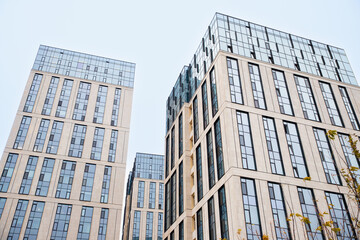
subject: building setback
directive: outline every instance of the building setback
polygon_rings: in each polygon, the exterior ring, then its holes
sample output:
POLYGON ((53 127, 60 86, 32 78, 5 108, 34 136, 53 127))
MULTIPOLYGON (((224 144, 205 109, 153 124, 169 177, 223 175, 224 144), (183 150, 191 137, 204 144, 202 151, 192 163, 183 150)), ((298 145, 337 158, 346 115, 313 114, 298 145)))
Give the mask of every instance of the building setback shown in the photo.
POLYGON ((129 175, 128 179, 126 195, 126 204, 124 212, 123 231, 122 240, 128 240, 151 239, 162 240, 163 231, 164 187, 164 156, 144 153, 137 153, 132 170, 129 175))
POLYGON ((0 164, 0 239, 118 239, 120 235, 120 227, 124 182, 132 100, 135 64, 42 45, 39 49, 22 97, 0 164))
POLYGON ((357 239, 351 228, 351 214, 358 208, 349 198, 345 180, 338 172, 347 165, 359 167, 359 163, 352 153, 347 140, 349 134, 359 135, 360 90, 343 49, 324 44, 221 14, 216 13, 189 65, 184 67, 167 101, 165 149, 165 195, 164 240, 198 239, 237 239, 240 228, 240 239, 257 239, 263 234, 269 235, 270 239, 303 239, 305 235, 314 236, 318 239, 324 239, 320 231, 316 231, 318 224, 317 212, 330 212, 325 218, 349 230, 340 233, 348 239, 357 239), (292 212, 299 213, 309 218, 312 223, 306 230, 298 223, 289 225, 285 218, 292 212), (340 133, 331 143, 326 136, 327 130, 336 130, 340 133), (307 177, 311 177, 311 181, 303 181, 307 177), (328 206, 334 209, 329 211, 328 206))

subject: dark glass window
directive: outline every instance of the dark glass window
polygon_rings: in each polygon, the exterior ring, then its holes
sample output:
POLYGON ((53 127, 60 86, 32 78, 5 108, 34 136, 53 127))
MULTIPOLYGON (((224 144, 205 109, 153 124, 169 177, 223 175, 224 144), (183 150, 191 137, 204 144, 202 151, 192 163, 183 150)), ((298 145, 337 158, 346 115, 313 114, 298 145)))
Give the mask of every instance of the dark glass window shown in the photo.
POLYGON ((171 153, 170 151, 171 155, 171 170, 172 170, 175 164, 175 126, 174 126, 171 131, 171 153))
POLYGON ((214 200, 212 196, 208 201, 208 212, 209 230, 209 239, 211 240, 215 240, 217 239, 216 234, 216 226, 215 209, 214 200))
POLYGON ((23 177, 21 185, 19 189, 19 194, 29 194, 29 193, 33 178, 37 163, 38 159, 38 157, 34 156, 29 156, 29 158, 26 167, 23 177))
POLYGON ((60 175, 58 180, 58 184, 55 196, 57 198, 69 199, 70 197, 73 181, 76 166, 76 162, 63 160, 61 168, 60 175))
POLYGON ((167 177, 169 174, 169 135, 166 139, 166 143, 165 156, 165 176, 167 177))
POLYGON ((121 93, 121 89, 117 88, 116 87, 115 92, 113 104, 112 113, 111 122, 111 126, 117 126, 118 124, 118 119, 120 103, 121 93))
POLYGON ((98 236, 98 240, 106 240, 107 225, 108 221, 109 209, 105 208, 102 208, 101 211, 99 227, 98 236))
POLYGON ((164 193, 164 185, 163 183, 159 183, 159 204, 158 208, 161 209, 163 209, 164 193))
POLYGON ((214 185, 216 180, 215 179, 215 175, 214 158, 213 151, 212 134, 211 129, 210 129, 206 136, 207 148, 207 154, 208 166, 209 184, 209 189, 211 189, 214 185))
POLYGON ((9 154, 5 164, 3 171, 1 175, 0 182, 0 192, 7 192, 10 182, 11 181, 15 166, 18 158, 18 154, 10 153, 9 154))
POLYGON ((332 124, 338 126, 342 127, 343 125, 342 119, 338 109, 338 107, 334 96, 330 84, 323 82, 319 82, 320 88, 322 92, 327 110, 329 114, 330 119, 332 124))
POLYGON ((232 102, 236 103, 243 104, 242 89, 239 71, 238 67, 238 63, 236 59, 228 58, 227 56, 227 63, 228 77, 230 88, 230 93, 232 102))
POLYGON ((266 109, 266 103, 263 89, 261 77, 260 73, 259 66, 251 63, 249 63, 249 68, 251 84, 254 98, 254 103, 256 108, 265 109, 266 109))
POLYGON ((207 89, 207 85, 205 80, 204 83, 202 85, 202 100, 203 116, 204 129, 208 126, 209 122, 208 104, 207 89))
POLYGON ((57 207, 56 212, 55 218, 52 230, 51 238, 49 239, 54 240, 66 240, 68 230, 69 226, 70 216, 71 218, 72 205, 63 204, 59 203, 57 207))
POLYGON ((109 147, 108 160, 110 162, 115 162, 116 152, 117 145, 118 131, 116 130, 112 130, 111 135, 110 143, 109 147))
POLYGON ((158 227, 157 236, 157 240, 162 240, 163 232, 163 213, 159 212, 158 215, 158 227))
POLYGON ((137 203, 137 207, 139 208, 143 208, 144 206, 144 202, 145 186, 145 182, 143 181, 139 181, 138 184, 138 188, 137 203))
POLYGON ((22 118, 18 132, 13 146, 14 149, 22 149, 26 138, 27 134, 31 121, 32 118, 27 116, 23 116, 23 118, 22 118))
POLYGON ((40 152, 42 152, 44 145, 48 129, 48 128, 50 124, 50 120, 46 119, 42 119, 40 123, 40 124, 36 138, 34 146, 33 151, 40 152))
POLYGON ((218 103, 217 94, 216 83, 215 72, 215 68, 213 68, 210 72, 210 76, 211 92, 211 96, 212 110, 212 114, 214 117, 218 110, 218 103))
POLYGON ((103 181, 102 185, 101 196, 100 202, 103 203, 108 203, 109 191, 111 177, 111 173, 112 167, 110 166, 105 166, 104 171, 103 181))
POLYGON ((44 158, 44 159, 38 182, 38 183, 35 194, 37 196, 42 196, 46 197, 48 192, 48 190, 50 183, 54 165, 55 161, 54 159, 48 158, 44 158))
POLYGON ((176 171, 175 171, 172 176, 171 179, 171 223, 174 223, 176 219, 176 171))
POLYGON ((21 229, 23 224, 24 219, 28 204, 28 202, 30 201, 26 200, 19 199, 17 204, 16 209, 12 222, 7 239, 18 239, 20 234, 21 229))
POLYGON ((184 240, 184 222, 182 222, 184 221, 180 222, 179 227, 179 240, 184 240))
POLYGON ((248 113, 242 112, 237 111, 237 118, 239 137, 241 153, 243 168, 252 170, 256 170, 255 159, 254 151, 253 147, 249 117, 248 113))
POLYGON ((150 182, 149 195, 149 205, 148 207, 152 209, 156 208, 155 207, 156 191, 156 183, 154 182, 150 182))
POLYGON ((178 127, 179 137, 179 147, 178 145, 179 149, 178 149, 179 151, 179 159, 182 156, 183 152, 183 119, 182 112, 179 117, 179 123, 178 127))
POLYGON ((139 240, 140 234, 140 227, 141 213, 140 211, 136 211, 134 212, 134 216, 133 233, 133 238, 131 239, 135 240, 139 240))
POLYGON ((26 112, 32 112, 35 102, 40 86, 43 76, 42 74, 35 74, 31 85, 30 88, 28 96, 27 96, 23 111, 26 112))
POLYGON ((183 214, 184 208, 183 199, 184 195, 183 180, 183 162, 181 162, 179 166, 179 176, 178 174, 179 180, 179 216, 182 212, 183 214))
POLYGON ((44 202, 34 201, 32 205, 25 232, 23 240, 33 239, 37 239, 38 232, 40 225, 44 208, 45 203, 44 202))
POLYGON ((108 87, 100 85, 98 89, 98 91, 95 108, 94 113, 93 122, 96 123, 103 123, 103 119, 105 110, 106 100, 108 89, 108 87))
POLYGON ((52 108, 54 100, 58 85, 59 81, 59 78, 53 76, 50 81, 50 84, 48 90, 43 107, 42 112, 43 115, 50 115, 52 108))
POLYGON ((152 239, 153 231, 153 212, 147 212, 146 227, 146 236, 145 240, 152 240, 153 238, 152 239))
POLYGON ((356 130, 359 130, 359 123, 357 118, 352 104, 347 92, 346 88, 344 87, 339 86, 339 90, 341 95, 346 109, 351 123, 353 128, 356 130))
POLYGON ((91 197, 92 193, 94 180, 96 165, 87 163, 85 166, 81 189, 80 198, 81 201, 91 201, 91 197))
POLYGON ((84 144, 87 126, 75 124, 74 126, 73 133, 71 140, 68 156, 81 158, 84 144))
POLYGON ((90 235, 91 226, 93 211, 93 207, 83 206, 81 212, 80 220, 79 225, 77 238, 78 240, 85 239, 89 239, 90 235))
POLYGON ((291 99, 290 99, 287 85, 284 73, 281 71, 272 69, 272 73, 273 77, 277 96, 280 110, 281 113, 293 116, 293 111, 291 103, 291 99))
POLYGON ((170 226, 170 217, 171 219, 170 212, 170 207, 171 185, 171 178, 165 185, 165 218, 165 232, 170 226))
POLYGON ((223 176, 225 172, 224 167, 223 155, 222 144, 221 130, 220 119, 218 118, 215 123, 214 126, 215 126, 214 131, 215 129, 215 143, 216 151, 217 167, 218 179, 219 179, 223 176))
POLYGON ((95 128, 94 135, 91 152, 90 159, 97 160, 101 160, 101 156, 103 143, 105 130, 104 128, 95 128))
POLYGON ((89 83, 84 82, 80 82, 80 83, 75 104, 72 118, 73 120, 77 120, 84 121, 86 113, 88 102, 90 92, 91 84, 89 83))
POLYGON ((227 208, 226 203, 226 197, 225 188, 223 185, 219 190, 218 192, 219 202, 220 221, 221 233, 221 238, 228 239, 229 239, 228 226, 227 208))
POLYGON ((203 237, 203 223, 202 208, 201 208, 197 211, 196 215, 197 221, 197 240, 201 240, 205 239, 203 237))
POLYGON ((2 197, 0 197, 0 220, 5 206, 6 202, 7 199, 2 197))
POLYGON ((63 85, 60 95, 57 108, 55 115, 56 117, 60 117, 64 118, 66 115, 67 110, 71 93, 72 88, 73 84, 73 80, 65 79, 63 85))
POLYGON ((57 154, 58 146, 59 148, 60 138, 62 133, 63 125, 65 123, 58 121, 54 121, 52 127, 50 134, 46 151, 46 153, 55 154, 57 154))
POLYGON ((201 150, 201 146, 200 143, 196 149, 196 173, 197 191, 197 200, 198 202, 202 199, 203 195, 203 187, 202 170, 202 161, 201 150))
POLYGON ((199 137, 199 127, 198 110, 198 101, 196 96, 193 101, 193 124, 194 128, 193 126, 194 132, 194 144, 196 143, 199 137))

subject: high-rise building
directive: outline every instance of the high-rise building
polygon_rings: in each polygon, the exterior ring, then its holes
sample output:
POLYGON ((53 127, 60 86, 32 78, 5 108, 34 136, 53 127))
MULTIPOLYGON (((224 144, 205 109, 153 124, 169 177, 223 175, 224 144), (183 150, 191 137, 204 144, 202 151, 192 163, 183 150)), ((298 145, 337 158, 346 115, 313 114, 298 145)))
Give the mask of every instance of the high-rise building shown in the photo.
POLYGON ((41 45, 39 49, 22 97, 0 164, 0 239, 118 239, 120 235, 120 226, 124 185, 124 180, 130 122, 135 64, 117 60, 41 45))
POLYGON ((162 240, 163 233, 164 185, 164 156, 144 153, 137 153, 135 159, 132 171, 129 174, 126 193, 126 204, 124 212, 123 229, 123 233, 122 240, 138 240, 142 239, 151 240, 151 239, 162 240))
POLYGON ((327 211, 325 218, 344 228, 339 234, 347 239, 356 239, 351 223, 352 212, 358 208, 349 198, 345 180, 339 172, 347 166, 359 166, 359 161, 352 153, 347 139, 350 133, 359 135, 360 90, 343 49, 328 45, 225 15, 216 13, 189 65, 184 67, 167 101, 167 118, 165 144, 165 220, 164 240, 210 239, 238 239, 238 228, 242 239, 260 239, 262 234, 270 235, 270 239, 303 239, 307 235, 312 239, 324 239, 320 231, 316 230, 318 223, 317 213, 327 211), (305 229, 299 222, 288 224, 286 218, 292 212, 301 214, 312 221, 305 229), (336 130, 340 133, 331 143, 326 136, 327 130, 336 130), (311 181, 303 181, 307 177, 311 177, 311 181))

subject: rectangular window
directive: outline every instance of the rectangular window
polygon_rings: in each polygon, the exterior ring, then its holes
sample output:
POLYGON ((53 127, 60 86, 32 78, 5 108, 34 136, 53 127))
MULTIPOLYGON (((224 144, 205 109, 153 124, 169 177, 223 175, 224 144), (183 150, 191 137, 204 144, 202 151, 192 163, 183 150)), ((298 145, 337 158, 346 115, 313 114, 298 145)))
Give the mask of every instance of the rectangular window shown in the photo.
POLYGON ((179 227, 179 240, 184 240, 184 222, 182 222, 184 221, 180 222, 179 227))
MULTIPOLYGON (((339 139, 345 156, 346 162, 349 168, 354 167, 360 168, 359 167, 359 161, 354 154, 349 142, 349 135, 338 133, 339 139)), ((358 173, 360 173, 359 171, 358 173)))
POLYGON ((203 117, 203 121, 204 129, 208 126, 209 122, 208 104, 207 89, 206 81, 204 81, 204 83, 202 85, 202 99, 203 117))
POLYGON ((48 129, 50 124, 50 120, 46 119, 42 119, 40 123, 40 124, 36 138, 34 146, 33 151, 40 152, 42 152, 44 145, 48 129))
POLYGON ((298 187, 298 192, 302 210, 303 214, 303 216, 309 219, 310 224, 306 223, 304 223, 306 227, 307 235, 309 239, 317 239, 322 240, 323 238, 322 232, 317 230, 318 226, 320 226, 320 222, 318 216, 318 212, 317 208, 315 204, 316 201, 313 196, 312 190, 298 187))
POLYGON ((54 159, 48 158, 44 158, 44 159, 38 182, 38 183, 35 194, 37 196, 42 196, 46 197, 48 192, 48 190, 50 183, 54 165, 55 161, 54 159))
POLYGON ((73 80, 65 79, 63 85, 60 95, 57 108, 55 115, 57 117, 65 118, 67 110, 71 93, 72 88, 73 84, 73 80))
POLYGON ((268 151, 268 156, 269 156, 272 173, 275 174, 284 175, 283 165, 281 153, 276 129, 274 119, 272 118, 267 117, 263 117, 263 121, 266 139, 266 143, 268 151))
POLYGON ((33 178, 37 163, 38 159, 38 157, 34 156, 29 156, 29 158, 26 167, 23 177, 21 185, 19 189, 19 194, 29 194, 29 193, 33 178))
POLYGON ((181 215, 183 213, 184 209, 183 198, 184 194, 183 183, 183 162, 181 162, 179 166, 179 177, 178 175, 179 179, 179 215, 181 215))
POLYGON ((236 59, 234 59, 227 57, 227 63, 228 77, 230 88, 230 93, 232 102, 240 104, 243 104, 243 100, 242 91, 241 81, 239 72, 238 63, 236 59))
POLYGON ((50 81, 50 84, 48 90, 43 107, 42 112, 43 115, 50 115, 53 105, 54 100, 58 85, 59 81, 59 78, 53 76, 50 81))
POLYGON ((101 197, 100 202, 103 203, 108 203, 109 190, 110 186, 111 175, 112 167, 110 166, 105 166, 104 171, 103 181, 101 193, 101 197))
POLYGON ((58 184, 55 196, 57 198, 69 199, 70 197, 75 170, 76 166, 76 162, 63 160, 61 168, 60 175, 58 180, 58 184))
POLYGON ((171 179, 171 223, 174 223, 176 219, 176 171, 175 171, 172 176, 171 179))
POLYGON ((19 199, 17 204, 16 209, 9 232, 7 239, 18 239, 19 237, 22 226, 29 201, 27 200, 25 200, 19 199))
POLYGON ((100 85, 98 89, 98 91, 95 108, 93 120, 94 123, 103 123, 103 118, 105 110, 106 100, 107 95, 108 87, 100 85))
POLYGON ((211 90, 211 97, 212 111, 212 115, 215 116, 216 112, 217 114, 218 108, 217 91, 216 86, 215 69, 214 67, 210 72, 210 76, 211 90))
POLYGON ((147 206, 151 209, 154 209, 155 207, 156 191, 156 183, 154 182, 150 182, 149 195, 149 206, 147 206))
POLYGON ((172 170, 175 164, 175 126, 174 126, 171 131, 171 152, 170 150, 171 158, 171 170, 172 170))
POLYGON ((320 156, 325 173, 326 178, 328 183, 340 185, 340 181, 334 158, 330 146, 328 139, 326 135, 325 130, 316 128, 313 128, 314 134, 317 144, 320 156))
POLYGON ((167 136, 166 141, 165 157, 165 176, 166 178, 169 174, 169 136, 167 136))
POLYGON ((118 131, 116 130, 112 130, 111 135, 109 150, 108 158, 108 162, 115 162, 116 156, 117 141, 118 135, 118 131))
POLYGON ((273 77, 277 96, 280 110, 281 113, 293 116, 293 111, 291 102, 285 77, 284 72, 277 70, 272 69, 272 73, 273 77))
POLYGON ((255 239, 259 237, 257 236, 262 236, 261 225, 259 217, 257 198, 256 190, 255 185, 255 181, 252 179, 241 178, 241 186, 243 198, 244 210, 246 226, 247 238, 250 239, 255 239))
POLYGON ((208 166, 209 184, 209 189, 211 189, 214 185, 216 180, 215 179, 215 173, 214 160, 213 147, 212 134, 211 129, 210 129, 206 136, 207 148, 207 154, 208 166))
POLYGON ((111 120, 111 126, 117 126, 118 124, 118 119, 120 103, 121 91, 121 89, 117 88, 116 87, 115 92, 113 104, 111 120))
POLYGON ((238 129, 240 145, 241 153, 243 168, 245 169, 256 170, 255 159, 255 158, 252 139, 251 132, 249 117, 248 113, 242 112, 237 111, 237 117, 238 129))
POLYGON ((32 112, 35 102, 40 86, 43 76, 42 74, 35 74, 31 85, 30 88, 28 96, 27 96, 23 111, 26 112, 32 112))
POLYGON ((158 227, 157 236, 157 240, 162 240, 163 232, 163 213, 160 213, 159 211, 158 216, 158 227))
POLYGON ((178 142, 179 140, 179 147, 178 145, 179 155, 179 159, 182 156, 183 152, 183 119, 182 112, 179 117, 179 123, 178 127, 179 137, 178 142))
POLYGON ((24 237, 23 239, 27 240, 28 239, 37 239, 38 232, 40 225, 41 220, 44 208, 45 202, 34 201, 32 205, 25 232, 24 237))
POLYGON ((58 203, 58 206, 57 206, 55 218, 50 239, 62 240, 66 240, 69 225, 70 217, 71 217, 72 205, 58 203))
POLYGON ((170 240, 175 240, 175 234, 174 229, 170 234, 170 240))
POLYGON ((91 152, 90 159, 97 160, 101 160, 101 156, 103 143, 105 129, 103 128, 95 128, 93 141, 92 146, 92 148, 91 152))
POLYGON ((209 239, 211 240, 215 240, 217 239, 216 234, 216 224, 215 211, 214 200, 212 196, 208 201, 208 212, 209 230, 209 239))
POLYGON ((145 186, 145 182, 143 181, 139 181, 138 186, 137 204, 138 209, 139 208, 143 208, 144 206, 144 202, 145 186))
POLYGON ((93 207, 91 207, 83 206, 82 208, 80 220, 79 225, 77 238, 78 240, 85 239, 89 239, 90 235, 91 226, 93 211, 93 207))
POLYGON ((202 208, 201 208, 197 211, 196 215, 197 223, 196 222, 197 226, 197 240, 201 240, 205 239, 203 237, 203 223, 202 208))
POLYGON ((69 150, 68 156, 81 158, 84 144, 87 126, 75 124, 74 127, 71 142, 69 150))
POLYGON ((218 180, 224 175, 224 165, 223 158, 222 145, 221 128, 220 123, 220 119, 218 118, 215 123, 214 126, 215 126, 214 131, 215 129, 215 146, 217 162, 217 166, 218 180))
POLYGON ((171 191, 170 193, 171 187, 171 177, 168 182, 165 185, 165 232, 170 226, 170 217, 171 219, 170 212, 170 197, 171 191))
POLYGON ((322 92, 327 110, 328 111, 331 122, 333 125, 343 127, 343 124, 341 116, 339 112, 338 107, 333 94, 330 84, 323 82, 319 82, 320 88, 322 92))
POLYGON ((337 233, 338 238, 341 239, 356 240, 357 238, 354 229, 345 200, 342 194, 327 192, 325 192, 326 199, 329 206, 329 210, 333 223, 333 227, 336 228, 340 228, 341 231, 337 233))
POLYGON ((27 134, 31 121, 32 118, 27 116, 23 116, 22 120, 21 121, 17 135, 13 146, 14 149, 22 149, 26 138, 27 134))
POLYGON ((310 83, 308 78, 303 77, 299 76, 294 76, 295 81, 298 93, 302 108, 303 112, 305 118, 310 120, 319 121, 320 123, 320 119, 315 101, 313 95, 313 94, 310 83))
POLYGON ((161 209, 163 209, 164 191, 164 185, 163 183, 159 183, 159 204, 158 208, 161 209))
POLYGON ((261 77, 260 73, 259 66, 251 63, 248 64, 250 75, 251 84, 254 98, 254 103, 256 108, 265 109, 266 109, 266 103, 263 89, 261 77))
POLYGON ((223 185, 219 190, 218 192, 219 202, 220 223, 221 231, 221 238, 228 239, 229 239, 228 226, 227 210, 226 201, 225 187, 223 185))
POLYGON ((304 178, 309 176, 303 151, 299 136, 297 127, 295 123, 287 122, 283 122, 289 151, 291 160, 294 172, 295 177, 300 178, 304 178))
POLYGON ((201 150, 201 146, 200 143, 196 149, 196 174, 197 192, 197 200, 198 202, 202 199, 203 195, 203 188, 202 171, 202 161, 201 150))
POLYGON ((360 129, 359 127, 359 123, 357 118, 352 104, 346 89, 347 88, 339 86, 339 90, 341 95, 347 112, 351 123, 353 128, 353 129, 358 130, 360 129))
POLYGON ((152 239, 153 231, 153 212, 147 212, 146 227, 146 240, 152 240, 153 238, 152 239))
POLYGON ((0 192, 7 192, 9 187, 10 181, 11 181, 15 166, 18 158, 18 154, 10 153, 9 154, 5 164, 3 171, 1 175, 0 182, 0 192))
POLYGON ((46 153, 55 154, 57 154, 57 152, 59 145, 62 132, 63 126, 64 123, 59 121, 54 121, 52 127, 50 134, 46 151, 46 153))
POLYGON ((98 236, 98 240, 106 240, 107 225, 108 221, 109 209, 105 208, 102 208, 101 211, 99 227, 98 236))
POLYGON ((198 101, 196 96, 193 101, 193 122, 194 122, 193 124, 194 128, 193 126, 194 132, 194 146, 197 141, 199 137, 199 129, 198 112, 198 101))
POLYGON ((2 197, 0 197, 0 220, 5 206, 6 202, 7 199, 2 197))
POLYGON ((88 102, 90 92, 91 84, 89 83, 84 82, 80 82, 80 83, 75 104, 72 118, 73 120, 77 120, 84 121, 86 113, 88 102))
POLYGON ((81 189, 80 198, 81 201, 91 201, 91 198, 94 180, 96 165, 87 163, 85 166, 81 189))
POLYGON ((134 216, 133 233, 133 238, 131 239, 135 240, 139 240, 140 234, 140 227, 141 213, 140 211, 136 211, 134 212, 134 216))
POLYGON ((272 210, 274 221, 274 225, 277 239, 282 240, 292 239, 291 238, 289 227, 287 219, 287 215, 284 201, 282 191, 280 184, 274 183, 270 183, 269 181, 268 185, 271 203, 272 210))

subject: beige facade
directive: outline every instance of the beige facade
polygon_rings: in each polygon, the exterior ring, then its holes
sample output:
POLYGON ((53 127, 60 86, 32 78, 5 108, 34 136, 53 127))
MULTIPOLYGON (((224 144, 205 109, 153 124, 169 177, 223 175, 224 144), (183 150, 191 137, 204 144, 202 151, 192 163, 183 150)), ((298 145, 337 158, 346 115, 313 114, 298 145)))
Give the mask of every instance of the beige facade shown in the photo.
MULTIPOLYGON (((36 226, 32 229, 38 234, 29 239, 61 239, 75 239, 83 234, 81 238, 98 239, 118 239, 120 235, 120 229, 124 184, 124 179, 129 133, 133 88, 105 82, 101 82, 72 76, 72 73, 64 75, 32 69, 30 74, 0 163, 0 171, 4 172, 9 154, 19 154, 7 190, 0 192, 0 198, 6 198, 0 222, 0 239, 6 239, 10 232, 14 239, 22 239, 31 226, 29 219, 34 201, 43 202, 44 206, 41 216, 41 222, 36 232, 36 226), (76 107, 80 82, 91 84, 89 95, 83 99, 87 100, 85 120, 73 120, 73 114, 76 107), (86 133, 82 140, 82 152, 76 157, 71 157, 69 151, 75 140, 72 140, 75 124, 86 126, 86 133), (73 82, 65 117, 55 117, 60 98, 63 94, 64 79, 69 79, 73 82), (49 183, 47 194, 41 196, 36 192, 40 181, 44 180, 43 167, 45 158, 54 159, 54 165, 50 175, 47 175, 49 183), (48 153, 46 149, 50 139, 54 138, 51 132, 54 121, 63 122, 63 126, 57 152, 52 154, 48 153), (32 112, 23 112, 35 74, 42 74, 42 79, 36 96, 32 112), (93 118, 98 106, 97 101, 99 86, 107 87, 102 123, 94 123, 93 118), (14 145, 23 116, 31 117, 23 147, 15 149, 14 145), (50 115, 42 115, 42 110, 46 99, 52 77, 58 77, 58 83, 55 89, 50 115), (44 137, 43 151, 34 151, 34 145, 37 140, 42 118, 50 121, 44 137), (99 161, 90 156, 93 151, 95 128, 100 128, 104 130, 103 141, 97 139, 97 146, 100 152, 99 161), (115 89, 121 89, 120 102, 117 112, 117 124, 110 124, 112 118, 115 89), (68 223, 60 223, 56 218, 59 211, 59 204, 70 206, 68 223), (30 183, 30 190, 28 194, 19 194, 19 190, 26 172, 32 176, 30 183), (24 216, 19 212, 17 223, 13 220, 19 199, 28 201, 24 216), (64 160, 69 161, 76 166, 72 170, 72 176, 61 176, 64 165, 64 160), (66 184, 70 194, 63 198, 57 192, 61 183, 66 184), (34 171, 30 172, 27 168, 29 156, 37 157, 34 171), (84 215, 83 206, 91 208, 90 222, 81 222, 84 215), (92 166, 95 172, 92 176, 84 177, 87 166, 92 166), (51 237, 54 229, 61 224, 63 228, 57 230, 63 232, 62 237, 58 235, 51 237), (88 187, 89 200, 81 200, 84 186, 88 187), (113 161, 108 161, 109 149, 115 149, 115 157, 113 161), (115 142, 111 139, 113 131, 117 131, 117 140, 115 146, 109 146, 115 142), (15 225, 20 233, 13 235, 11 225, 15 225), (104 174, 111 179, 106 183, 104 174), (105 174, 105 167, 109 169, 105 174), (24 224, 19 224, 21 219, 24 224)), ((96 57, 103 61, 108 59, 96 57)), ((87 54, 88 58, 95 57, 87 54)), ((83 66, 78 64, 78 68, 83 66)))

